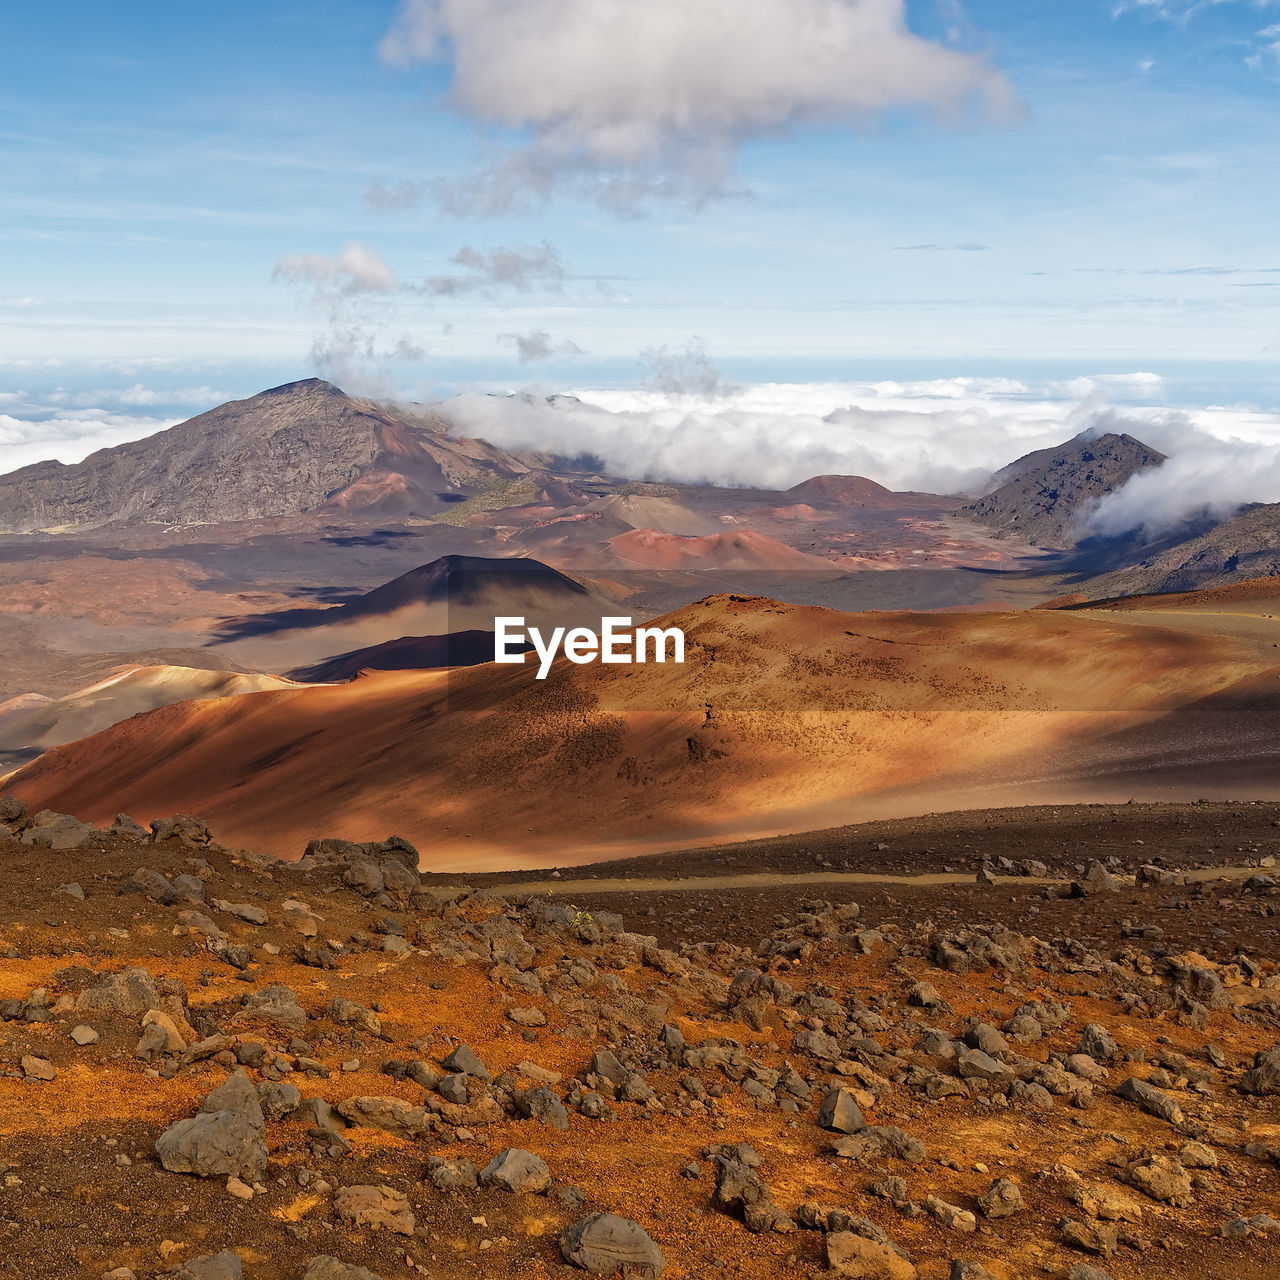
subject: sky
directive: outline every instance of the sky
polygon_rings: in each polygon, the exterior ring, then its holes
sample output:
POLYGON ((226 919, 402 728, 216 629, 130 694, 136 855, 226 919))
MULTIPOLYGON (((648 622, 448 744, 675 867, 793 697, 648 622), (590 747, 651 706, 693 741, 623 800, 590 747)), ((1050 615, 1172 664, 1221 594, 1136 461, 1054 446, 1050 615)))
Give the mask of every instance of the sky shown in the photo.
POLYGON ((631 394, 723 396, 735 387, 794 387, 797 412, 814 409, 814 389, 957 379, 1018 380, 1032 399, 1085 379, 1146 407, 1280 412, 1280 145, 1280 0, 572 0, 224 0, 219 6, 68 1, 0 10, 0 470, 52 454, 66 459, 264 387, 318 373, 356 391, 427 399, 509 389, 631 394))

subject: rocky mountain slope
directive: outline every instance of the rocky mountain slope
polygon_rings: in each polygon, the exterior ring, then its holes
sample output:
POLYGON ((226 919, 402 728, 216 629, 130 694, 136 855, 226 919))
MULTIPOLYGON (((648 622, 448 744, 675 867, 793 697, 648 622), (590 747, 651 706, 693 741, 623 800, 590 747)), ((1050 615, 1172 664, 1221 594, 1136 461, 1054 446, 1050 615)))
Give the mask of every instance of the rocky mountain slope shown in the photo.
MULTIPOLYGON (((14 1275, 122 1280, 510 1280, 873 1277, 890 1280, 1269 1280, 1280 1267, 1280 1152, 1273 1112, 1280 1093, 1280 977, 1275 960, 1274 807, 1192 808, 1167 815, 1102 811, 1083 841, 1057 815, 1019 841, 1018 863, 984 865, 971 846, 955 849, 967 886, 885 885, 811 884, 782 872, 767 892, 741 900, 754 932, 704 927, 707 882, 671 881, 582 907, 552 895, 424 881, 406 842, 316 839, 294 864, 219 845, 199 818, 171 817, 144 829, 121 816, 105 831, 0 798, 0 944, 0 1210, 5 1226, 4 1270, 14 1275), (1170 854, 1185 830, 1243 847, 1233 868, 1188 866, 1170 854)), ((846 828, 845 845, 871 848, 870 832, 846 828)))
POLYGON ((1280 574, 1280 504, 1260 504, 1245 508, 1234 516, 1181 540, 1168 540, 1150 549, 1134 548, 1122 566, 1089 578, 1089 591, 1096 595, 1127 595, 1145 593, 1197 591, 1280 574))
POLYGON ((1139 471, 1163 463, 1164 456, 1130 436, 1111 433, 1095 436, 1081 435, 1059 447, 1034 452, 1016 461, 993 477, 994 489, 962 509, 964 515, 1036 545, 1057 548, 1071 547, 1077 539, 1076 522, 1089 503, 1117 489, 1139 471))
POLYGON ((329 383, 315 379, 279 386, 243 401, 231 402, 153 436, 100 451, 74 466, 48 460, 0 477, 0 532, 85 530, 113 524, 203 524, 297 515, 324 507, 335 512, 428 514, 495 484, 528 475, 532 463, 482 442, 450 436, 438 419, 398 417, 384 407, 347 396, 329 383))

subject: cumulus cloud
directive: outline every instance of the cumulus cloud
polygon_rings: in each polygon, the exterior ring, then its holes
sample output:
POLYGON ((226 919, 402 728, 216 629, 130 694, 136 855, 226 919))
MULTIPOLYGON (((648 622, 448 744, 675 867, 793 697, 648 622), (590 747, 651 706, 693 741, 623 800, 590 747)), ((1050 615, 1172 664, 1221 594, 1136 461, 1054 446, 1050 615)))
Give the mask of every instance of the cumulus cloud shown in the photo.
POLYGON ((719 399, 664 392, 587 392, 545 400, 536 397, 465 394, 445 401, 438 409, 460 434, 478 435, 508 447, 544 449, 569 456, 589 454, 603 458, 612 473, 633 478, 783 489, 820 473, 861 474, 892 487, 956 493, 976 489, 997 469, 1027 451, 1059 442, 1071 433, 1069 405, 1006 401, 975 384, 957 389, 953 384, 884 384, 750 387, 719 399))
MULTIPOLYGON (((1144 524, 1152 531, 1177 524, 1208 504, 1223 515, 1245 502, 1275 500, 1280 440, 1280 415, 1240 409, 1173 411, 1156 406, 1119 409, 1104 402, 1105 384, 1094 380, 1033 385, 1002 378, 958 378, 910 382, 753 385, 720 399, 647 391, 584 389, 552 398, 465 394, 437 407, 460 434, 482 436, 506 447, 598 456, 612 474, 638 479, 784 489, 820 473, 864 475, 891 488, 962 495, 982 492, 995 472, 1028 452, 1060 444, 1081 433, 1128 432, 1170 457, 1169 464, 1143 475, 1101 505, 1085 532, 1119 533, 1144 524), (1087 392, 1082 400, 1064 393, 1068 385, 1087 392)), ((1151 385, 1151 375, 1128 375, 1135 386, 1151 385)))
POLYGON ((499 335, 498 342, 515 346, 520 364, 527 364, 549 360, 557 356, 577 356, 586 354, 583 349, 571 340, 555 341, 547 330, 535 329, 523 334, 511 333, 499 335))
MULTIPOLYGON (((659 196, 694 201, 736 190, 736 151, 745 142, 812 125, 867 128, 888 110, 919 109, 946 118, 1009 119, 1020 109, 1008 81, 983 58, 916 35, 909 28, 903 0, 581 0, 406 0, 381 47, 385 60, 401 67, 446 61, 452 66, 451 102, 480 125, 528 138, 526 144, 499 154, 483 172, 454 185, 435 184, 434 196, 456 209, 499 211, 543 199, 567 185, 620 209, 659 196)), ((384 188, 380 198, 398 198, 401 192, 384 188)))
MULTIPOLYGON (((1170 415, 1169 437, 1156 446, 1170 455, 1161 466, 1136 474, 1125 486, 1102 499, 1082 520, 1082 532, 1108 536, 1136 533, 1152 540, 1202 515, 1225 519, 1249 503, 1280 503, 1280 425, 1276 426, 1269 440, 1223 439, 1195 426, 1187 415, 1170 415)), ((1159 440, 1160 430, 1147 433, 1159 440)))
POLYGON ((661 393, 671 396, 693 396, 709 399, 718 399, 732 394, 735 389, 728 383, 709 356, 705 340, 695 336, 681 351, 667 346, 648 349, 640 354, 640 363, 648 369, 650 386, 661 393))
POLYGON ((395 274, 377 252, 356 242, 350 242, 334 257, 312 253, 289 255, 277 260, 272 278, 312 286, 315 301, 328 304, 336 299, 372 294, 393 294, 399 286, 395 274))
POLYGON ((536 289, 557 292, 562 289, 567 273, 560 251, 545 239, 540 245, 519 247, 497 246, 482 251, 465 245, 452 257, 452 263, 462 268, 464 272, 428 277, 421 287, 424 292, 440 296, 452 296, 505 289, 526 292, 536 289))

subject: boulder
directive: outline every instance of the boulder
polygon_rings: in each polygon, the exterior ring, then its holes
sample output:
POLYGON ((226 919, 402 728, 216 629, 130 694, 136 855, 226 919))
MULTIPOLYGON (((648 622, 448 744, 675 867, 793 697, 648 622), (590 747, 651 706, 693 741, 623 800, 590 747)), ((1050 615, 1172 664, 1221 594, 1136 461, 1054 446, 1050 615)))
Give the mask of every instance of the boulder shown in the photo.
POLYGON ((473 1189, 478 1185, 479 1171, 473 1162, 464 1158, 453 1159, 435 1156, 429 1156, 426 1161, 425 1178, 439 1190, 464 1190, 473 1189))
POLYGON ((1190 1176, 1179 1162, 1161 1152, 1157 1152, 1145 1158, 1132 1162, 1125 1171, 1124 1180, 1137 1189, 1155 1200, 1177 1207, 1188 1207, 1192 1202, 1192 1184, 1190 1176))
POLYGON ((594 1275, 605 1277, 619 1276, 631 1280, 656 1280, 665 1270, 665 1260, 658 1246, 636 1222, 613 1214, 594 1214, 566 1228, 561 1239, 561 1252, 566 1261, 594 1275))
POLYGON ((212 840, 207 824, 201 819, 187 815, 175 814, 168 818, 157 820, 151 823, 152 840, 158 843, 167 840, 174 839, 187 846, 198 847, 211 845, 212 840))
POLYGON ((242 1261, 236 1253, 230 1250, 224 1250, 214 1255, 203 1255, 192 1259, 182 1266, 174 1275, 174 1280, 242 1280, 243 1272, 242 1261))
POLYGON ((270 1023, 292 1033, 300 1033, 305 1030, 308 1015, 299 1005, 294 991, 285 984, 275 984, 251 993, 234 1021, 241 1022, 256 1020, 270 1023))
POLYGON ((334 1209, 339 1217, 354 1227, 368 1227, 387 1230, 402 1235, 412 1235, 417 1222, 405 1194, 385 1185, 362 1185, 341 1188, 335 1196, 334 1209))
POLYGON ((302 1280, 383 1280, 380 1276, 364 1267, 343 1262, 331 1256, 326 1255, 313 1258, 303 1274, 302 1280))
POLYGON ((160 1006, 161 998, 154 982, 145 968, 133 967, 108 976, 81 993, 76 999, 76 1010, 81 1011, 97 1011, 119 1015, 130 1018, 139 1018, 147 1012, 160 1006))
POLYGON ((1134 1077, 1124 1081, 1117 1090, 1117 1094, 1121 1097, 1134 1102, 1146 1113, 1176 1125, 1182 1123, 1184 1117, 1181 1108, 1176 1100, 1143 1080, 1134 1077))
POLYGON ((848 1231, 830 1233, 826 1238, 827 1263, 836 1276, 860 1277, 864 1280, 915 1280, 918 1272, 912 1264, 890 1245, 879 1243, 848 1231))
POLYGON ((978 1208, 987 1219, 997 1219, 1011 1216, 1021 1211, 1024 1205, 1020 1190, 1017 1185, 1007 1178, 1000 1178, 993 1182, 989 1189, 978 1197, 978 1208))
POLYGON ((266 1170, 267 1151, 260 1127, 255 1126, 241 1113, 231 1111, 201 1112, 171 1126, 157 1140, 156 1151, 164 1168, 172 1172, 187 1173, 202 1177, 236 1176, 247 1182, 259 1181, 266 1170))
POLYGON ((1266 1096, 1280 1093, 1280 1043, 1271 1048, 1257 1053, 1252 1067, 1244 1073, 1240 1083, 1240 1088, 1244 1093, 1256 1096, 1266 1096))
POLYGON ((194 1174, 202 1177, 235 1176, 248 1183, 259 1181, 265 1172, 268 1154, 263 1136, 264 1116, 255 1088, 241 1067, 207 1096, 195 1116, 172 1124, 157 1141, 156 1150, 162 1164, 168 1171, 194 1174))
POLYGON ((521 1149, 506 1149, 495 1156, 480 1174, 480 1180, 483 1185, 492 1186, 515 1193, 540 1194, 549 1188, 552 1180, 550 1172, 542 1158, 531 1152, 521 1149))
POLYGON ((817 1118, 818 1125, 827 1130, 849 1134, 858 1133, 867 1127, 853 1092, 840 1086, 829 1090, 822 1103, 817 1118))
POLYGON ((41 810, 31 817, 30 823, 19 837, 21 844, 56 850, 65 850, 83 847, 96 833, 94 828, 71 815, 58 813, 50 810, 41 810))

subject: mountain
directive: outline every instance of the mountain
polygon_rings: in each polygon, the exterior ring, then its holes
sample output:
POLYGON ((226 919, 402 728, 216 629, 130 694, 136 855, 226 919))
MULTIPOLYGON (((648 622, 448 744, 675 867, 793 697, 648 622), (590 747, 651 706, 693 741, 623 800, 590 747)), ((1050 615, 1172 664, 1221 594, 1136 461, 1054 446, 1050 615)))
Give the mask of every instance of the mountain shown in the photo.
POLYGON ((1027 454, 995 475, 991 492, 962 508, 960 513, 998 530, 1002 536, 1016 537, 1034 545, 1061 548, 1074 544, 1076 521, 1088 504, 1123 486, 1134 474, 1165 462, 1164 456, 1127 434, 1109 433, 1092 437, 1085 433, 1060 446, 1027 454))
POLYGON ((241 401, 233 401, 152 436, 99 451, 73 466, 46 460, 0 477, 0 532, 87 530, 113 524, 202 524, 296 515, 321 509, 372 514, 428 515, 495 485, 528 476, 536 464, 479 441, 449 436, 443 422, 350 397, 326 381, 312 379, 277 387, 241 401))
MULTIPOLYGON (((342 670, 347 676, 366 666, 379 667, 384 653, 398 653, 402 659, 410 646, 398 642, 413 640, 429 661, 397 663, 395 670, 408 666, 441 666, 439 641, 462 632, 493 632, 496 616, 524 616, 532 626, 598 626, 600 618, 627 612, 573 579, 534 559, 448 555, 412 570, 348 602, 329 608, 298 608, 231 619, 224 622, 215 644, 242 664, 269 671, 342 670)), ((471 650, 460 641, 459 652, 471 650)))
MULTIPOLYGON (((422 848, 431 867, 560 865, 601 851, 642 852, 648 845, 796 830, 896 813, 1104 794, 1108 736, 1200 704, 1196 732, 1206 739, 1188 794, 1201 796, 1224 757, 1276 749, 1270 726, 1246 739, 1231 728, 1255 694, 1275 684, 1276 658, 1253 640, 1052 610, 986 614, 860 614, 779 603, 768 598, 717 595, 662 618, 686 633, 686 664, 576 665, 562 658, 543 682, 525 665, 378 673, 344 684, 288 689, 242 699, 177 704, 47 753, 6 784, 34 809, 46 806, 97 822, 122 809, 143 820, 178 812, 198 813, 229 842, 295 855, 318 833, 364 840, 394 829, 422 848), (1205 700, 1237 690, 1223 718, 1205 700), (1082 759, 1097 775, 1075 787, 1082 759)), ((1164 785, 1141 772, 1181 745, 1172 734, 1156 732, 1123 743, 1127 796, 1164 785)))
POLYGON ((865 477, 840 475, 819 475, 811 478, 785 491, 788 496, 798 501, 814 505, 893 507, 904 505, 900 495, 865 477))

